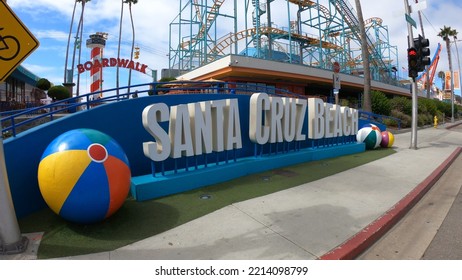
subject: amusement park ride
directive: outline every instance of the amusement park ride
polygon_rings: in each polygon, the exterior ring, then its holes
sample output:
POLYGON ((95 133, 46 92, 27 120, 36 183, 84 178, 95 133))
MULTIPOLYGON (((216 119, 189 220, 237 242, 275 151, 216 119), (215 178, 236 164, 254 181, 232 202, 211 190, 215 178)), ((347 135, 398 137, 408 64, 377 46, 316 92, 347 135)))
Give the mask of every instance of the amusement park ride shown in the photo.
MULTIPOLYGON (((180 2, 180 11, 170 25, 170 46, 169 53, 170 63, 169 68, 181 71, 189 71, 231 54, 249 56, 263 59, 305 65, 325 69, 332 69, 333 63, 338 61, 342 73, 361 75, 363 71, 360 43, 359 24, 356 14, 349 1, 339 0, 285 0, 269 0, 265 1, 253 0, 238 1, 234 0, 189 0, 180 2)), ((382 19, 375 17, 365 20, 367 42, 371 64, 371 72, 374 80, 387 82, 398 69, 398 47, 390 45, 387 26, 382 25, 382 19)))

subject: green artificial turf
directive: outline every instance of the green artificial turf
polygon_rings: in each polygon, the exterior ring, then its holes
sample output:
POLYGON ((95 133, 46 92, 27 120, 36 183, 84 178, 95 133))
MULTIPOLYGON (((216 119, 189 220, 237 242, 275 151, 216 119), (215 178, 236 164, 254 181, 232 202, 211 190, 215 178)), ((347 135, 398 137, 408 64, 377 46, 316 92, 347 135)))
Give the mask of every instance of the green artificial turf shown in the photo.
POLYGON ((289 188, 335 174, 389 155, 396 152, 392 149, 377 149, 361 153, 324 160, 299 164, 239 178, 222 183, 179 194, 144 202, 138 202, 131 198, 127 199, 123 206, 112 216, 101 223, 90 225, 79 225, 67 222, 49 210, 45 209, 20 220, 19 222, 22 233, 45 232, 37 254, 39 259, 55 258, 101 252, 113 250, 165 231, 234 203, 261 196, 289 188), (211 199, 200 199, 203 194, 209 195, 211 199))

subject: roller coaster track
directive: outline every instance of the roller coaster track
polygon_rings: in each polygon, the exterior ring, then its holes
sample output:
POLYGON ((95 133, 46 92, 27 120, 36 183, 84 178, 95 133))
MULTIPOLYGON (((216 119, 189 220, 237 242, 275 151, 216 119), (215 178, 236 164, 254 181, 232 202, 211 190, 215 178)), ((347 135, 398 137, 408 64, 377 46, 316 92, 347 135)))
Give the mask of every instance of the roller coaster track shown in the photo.
POLYGON ((441 45, 442 44, 438 43, 437 49, 435 52, 434 57, 433 57, 430 65, 426 70, 426 71, 421 74, 417 79, 417 81, 422 83, 424 86, 425 88, 426 80, 426 75, 429 75, 429 82, 430 86, 433 82, 433 81, 436 71, 440 57, 441 49, 441 45))
MULTIPOLYGON (((361 41, 359 26, 359 21, 356 16, 353 12, 354 11, 351 5, 348 1, 340 0, 329 0, 339 12, 343 17, 345 21, 349 27, 351 31, 358 40, 361 41)), ((381 55, 376 49, 372 40, 368 34, 366 34, 366 38, 368 50, 372 57, 371 63, 378 67, 380 69, 387 69, 386 65, 382 59, 381 55)), ((381 75, 385 74, 381 71, 381 75)), ((388 75, 384 76, 388 78, 388 75)))
POLYGON ((199 1, 200 0, 193 0, 196 11, 196 14, 201 25, 199 31, 193 40, 189 41, 182 42, 180 46, 184 49, 187 49, 191 43, 195 44, 194 43, 202 39, 209 30, 213 24, 218 14, 218 12, 225 0, 218 0, 214 1, 212 6, 207 14, 207 18, 204 24, 203 20, 199 6, 200 6, 199 1))
POLYGON ((317 6, 318 10, 322 12, 326 18, 330 18, 330 13, 329 9, 322 5, 320 5, 312 1, 308 0, 288 0, 288 2, 304 7, 313 7, 317 6))
MULTIPOLYGON (((322 48, 335 49, 340 49, 341 47, 331 43, 307 36, 295 33, 290 33, 284 30, 276 28, 264 26, 259 28, 258 33, 262 35, 278 35, 282 38, 289 38, 290 35, 293 40, 297 40, 306 43, 310 45, 317 45, 321 44, 322 48)), ((224 51, 232 44, 238 41, 247 37, 254 37, 257 33, 257 28, 249 28, 251 29, 244 30, 234 34, 232 33, 222 38, 217 43, 211 51, 211 54, 219 55, 220 54, 225 55, 224 51)))

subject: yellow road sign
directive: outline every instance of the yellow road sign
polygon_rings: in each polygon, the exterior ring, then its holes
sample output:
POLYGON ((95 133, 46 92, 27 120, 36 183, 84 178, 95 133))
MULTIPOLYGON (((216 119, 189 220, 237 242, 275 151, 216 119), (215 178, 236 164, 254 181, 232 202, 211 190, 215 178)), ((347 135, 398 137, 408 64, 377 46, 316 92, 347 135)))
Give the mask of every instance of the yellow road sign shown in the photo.
POLYGON ((3 82, 21 63, 25 58, 29 55, 39 46, 39 42, 9 7, 5 2, 0 1, 0 77, 0 82, 3 82))

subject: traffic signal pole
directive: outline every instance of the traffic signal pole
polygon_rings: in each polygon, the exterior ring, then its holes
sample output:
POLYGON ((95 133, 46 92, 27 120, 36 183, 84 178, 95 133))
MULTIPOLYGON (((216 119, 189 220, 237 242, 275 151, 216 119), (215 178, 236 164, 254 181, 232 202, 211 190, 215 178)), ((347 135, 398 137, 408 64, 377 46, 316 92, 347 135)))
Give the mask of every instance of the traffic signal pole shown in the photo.
MULTIPOLYGON (((418 109, 417 84, 414 77, 412 77, 411 86, 412 106, 412 110, 411 133, 411 138, 410 149, 417 149, 417 127, 418 109)), ((412 27, 410 23, 408 21, 407 25, 408 29, 408 44, 409 48, 414 48, 414 44, 412 27)), ((406 15, 410 15, 410 7, 408 1, 409 0, 404 0, 405 7, 405 11, 406 15)))

